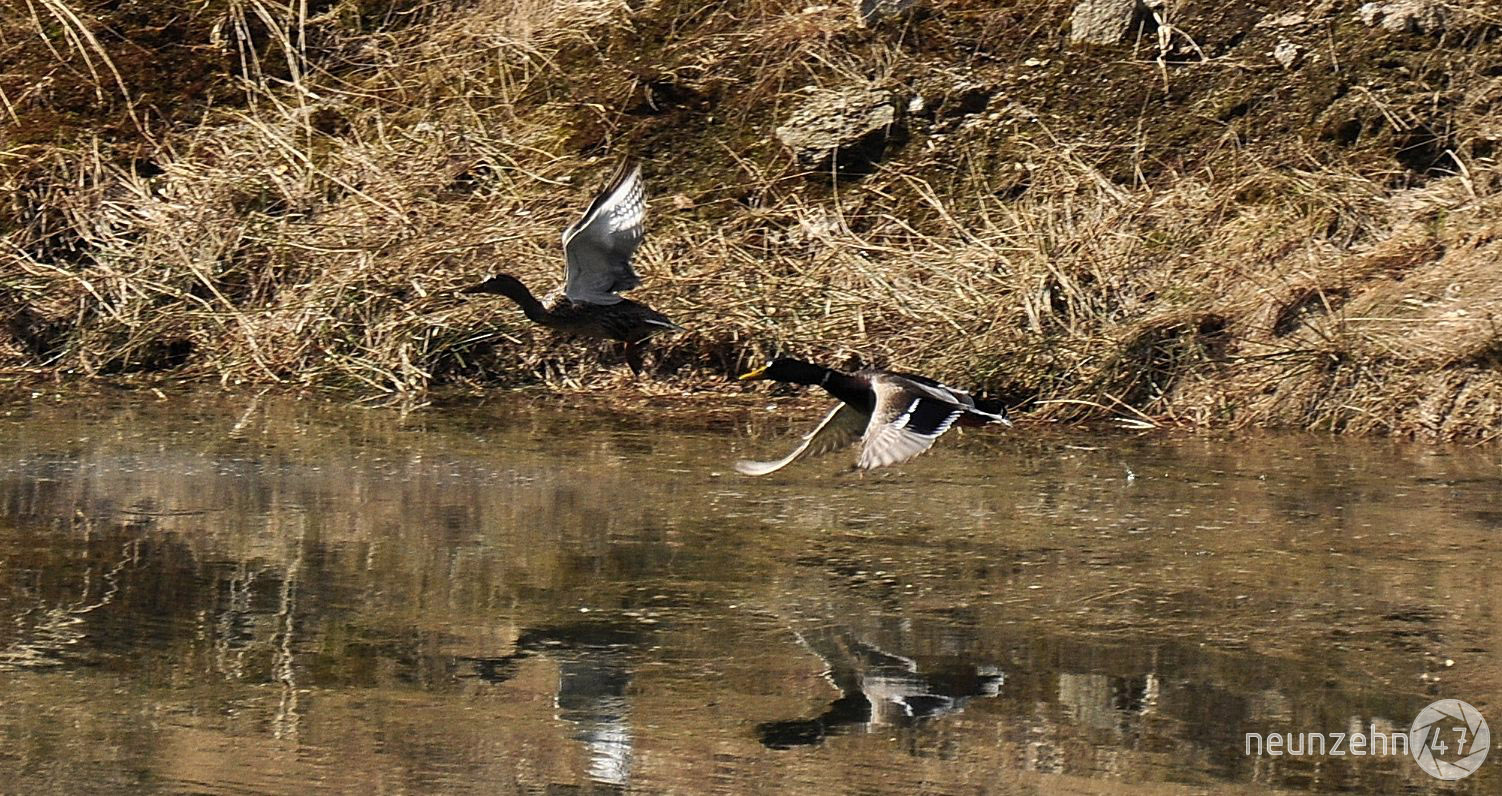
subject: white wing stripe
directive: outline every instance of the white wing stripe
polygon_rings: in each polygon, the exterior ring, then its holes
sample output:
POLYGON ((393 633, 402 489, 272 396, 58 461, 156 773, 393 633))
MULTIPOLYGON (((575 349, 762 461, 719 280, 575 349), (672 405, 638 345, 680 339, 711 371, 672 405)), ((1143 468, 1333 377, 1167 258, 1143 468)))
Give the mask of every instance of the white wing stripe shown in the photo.
POLYGON ((956 411, 943 421, 932 434, 922 435, 932 438, 936 438, 944 433, 950 428, 962 412, 956 411))
POLYGON ((952 404, 952 411, 935 428, 930 434, 906 427, 912 415, 925 398, 916 398, 910 405, 905 412, 893 420, 890 425, 900 429, 903 433, 931 439, 935 439, 947 431, 965 410, 964 406, 952 404))
POLYGON ((606 203, 610 213, 610 233, 629 230, 635 235, 635 228, 639 227, 645 216, 644 190, 637 171, 627 183, 628 189, 624 192, 618 192, 606 203))
POLYGON ((900 428, 904 427, 911 417, 912 413, 916 410, 922 399, 918 398, 913 400, 904 412, 891 421, 890 425, 900 428))

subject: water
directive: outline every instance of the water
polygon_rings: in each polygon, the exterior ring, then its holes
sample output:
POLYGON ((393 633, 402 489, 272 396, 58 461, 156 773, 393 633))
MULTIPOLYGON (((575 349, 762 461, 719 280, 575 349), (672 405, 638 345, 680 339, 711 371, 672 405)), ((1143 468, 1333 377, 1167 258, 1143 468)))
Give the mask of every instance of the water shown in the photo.
POLYGON ((1502 482, 1499 451, 1293 437, 1217 441, 1171 435, 1062 435, 1026 429, 952 435, 912 465, 859 478, 842 475, 843 456, 750 480, 728 468, 734 457, 780 455, 818 408, 755 414, 750 421, 612 422, 498 399, 488 407, 409 414, 270 400, 190 399, 12 403, 0 423, 0 792, 72 794, 123 790, 214 793, 583 791, 951 793, 1010 792, 1499 791, 1501 758, 1456 784, 1430 779, 1409 757, 1248 757, 1245 733, 1400 731, 1434 698, 1461 697, 1502 723, 1502 681, 1496 661, 1502 482))

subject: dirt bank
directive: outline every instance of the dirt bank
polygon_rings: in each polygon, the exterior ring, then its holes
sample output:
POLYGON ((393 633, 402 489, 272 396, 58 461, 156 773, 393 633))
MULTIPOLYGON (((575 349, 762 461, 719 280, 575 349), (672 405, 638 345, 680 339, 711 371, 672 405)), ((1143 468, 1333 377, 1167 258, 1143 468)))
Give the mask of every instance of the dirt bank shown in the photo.
POLYGON ((541 384, 568 391, 618 381, 621 362, 600 345, 562 342, 527 326, 515 308, 451 293, 496 268, 511 269, 540 292, 559 278, 558 234, 618 156, 641 157, 653 198, 640 297, 693 331, 658 344, 651 378, 673 390, 723 383, 724 373, 775 352, 896 365, 987 390, 1042 418, 1067 421, 1113 415, 1202 427, 1288 426, 1448 438, 1487 438, 1502 426, 1502 340, 1493 316, 1502 297, 1498 141, 1502 139, 1502 10, 1483 0, 1338 2, 892 2, 864 20, 855 4, 742 0, 720 4, 551 0, 139 3, 0 0, 1 135, 0 364, 13 377, 108 378, 134 384, 185 380, 421 397, 433 388, 541 384))

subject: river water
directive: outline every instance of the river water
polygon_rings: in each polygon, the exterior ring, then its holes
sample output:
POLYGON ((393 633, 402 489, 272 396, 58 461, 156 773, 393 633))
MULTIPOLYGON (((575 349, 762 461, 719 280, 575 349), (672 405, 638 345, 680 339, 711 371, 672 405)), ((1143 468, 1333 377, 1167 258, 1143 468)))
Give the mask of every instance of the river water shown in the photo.
POLYGON ((1498 793, 1502 753, 1460 782, 1437 781, 1406 755, 1248 755, 1247 733, 1400 733, 1434 699, 1461 698, 1502 722, 1497 576, 1502 559, 1502 451, 1296 436, 1215 440, 1164 433, 1067 433, 1035 428, 965 430, 908 465, 855 478, 840 455, 753 480, 729 468, 735 457, 779 457, 819 408, 760 410, 736 420, 633 420, 508 403, 407 413, 295 401, 190 397, 58 401, 43 396, 4 405, 0 439, 0 792, 397 793, 599 792, 1120 793, 1311 791, 1498 793))

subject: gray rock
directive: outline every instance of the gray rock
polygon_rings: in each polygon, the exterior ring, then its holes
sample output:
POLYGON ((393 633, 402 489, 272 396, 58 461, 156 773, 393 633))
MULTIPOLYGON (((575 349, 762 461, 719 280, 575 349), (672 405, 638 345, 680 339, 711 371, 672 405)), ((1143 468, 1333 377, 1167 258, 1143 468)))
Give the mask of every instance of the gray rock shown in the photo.
POLYGON ((1256 28, 1282 28, 1304 26, 1308 21, 1308 17, 1301 13, 1293 12, 1274 17, 1265 17, 1256 24, 1256 28))
POLYGON ((828 174, 832 165, 839 174, 866 174, 884 154, 888 143, 901 135, 896 98, 889 92, 864 88, 840 90, 820 89, 808 97, 775 131, 776 138, 791 151, 801 166, 828 174))
POLYGON ((1367 2, 1356 11, 1360 20, 1369 27, 1377 27, 1394 32, 1437 33, 1444 29, 1445 17, 1444 3, 1439 0, 1388 0, 1388 2, 1367 2))
POLYGON ((1069 38, 1072 44, 1114 44, 1120 42, 1134 27, 1145 8, 1139 0, 1080 0, 1071 13, 1069 38))
POLYGON ((858 14, 863 27, 872 27, 886 20, 900 20, 914 11, 917 6, 917 0, 859 0, 858 7, 858 14))
POLYGON ((1291 69, 1297 65, 1302 56, 1302 50, 1297 44, 1281 39, 1272 52, 1274 59, 1285 69, 1291 69))

